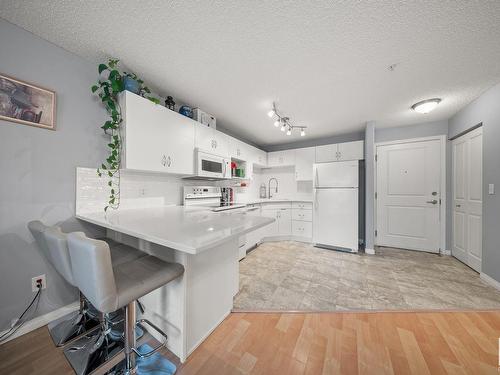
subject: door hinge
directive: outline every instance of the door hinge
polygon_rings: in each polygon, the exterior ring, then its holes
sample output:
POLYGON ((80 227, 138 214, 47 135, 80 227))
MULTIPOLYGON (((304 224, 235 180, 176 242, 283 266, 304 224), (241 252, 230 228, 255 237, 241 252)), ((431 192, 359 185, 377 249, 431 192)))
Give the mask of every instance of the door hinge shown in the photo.
POLYGON ((378 161, 378 154, 375 154, 375 161, 378 161))
POLYGON ((375 193, 375 199, 379 198, 378 197, 378 193, 376 191, 375 193))
POLYGON ((376 231, 375 229, 375 237, 377 237, 378 233, 377 229, 376 231))

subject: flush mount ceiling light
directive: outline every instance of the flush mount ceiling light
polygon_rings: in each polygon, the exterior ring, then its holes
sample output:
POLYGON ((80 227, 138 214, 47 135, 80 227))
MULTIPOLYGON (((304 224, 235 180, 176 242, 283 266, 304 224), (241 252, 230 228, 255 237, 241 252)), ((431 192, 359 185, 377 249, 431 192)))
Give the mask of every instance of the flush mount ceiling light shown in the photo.
POLYGON ((435 109, 442 100, 439 98, 431 98, 433 99, 429 99, 418 102, 411 106, 411 108, 415 111, 419 113, 426 114, 430 112, 435 109))
POLYGON ((282 132, 286 131, 286 135, 291 135, 294 129, 300 130, 300 136, 306 136, 305 130, 306 126, 297 126, 290 123, 290 118, 283 115, 279 113, 274 102, 273 103, 273 107, 268 113, 268 117, 275 119, 274 124, 275 127, 279 127, 282 132))

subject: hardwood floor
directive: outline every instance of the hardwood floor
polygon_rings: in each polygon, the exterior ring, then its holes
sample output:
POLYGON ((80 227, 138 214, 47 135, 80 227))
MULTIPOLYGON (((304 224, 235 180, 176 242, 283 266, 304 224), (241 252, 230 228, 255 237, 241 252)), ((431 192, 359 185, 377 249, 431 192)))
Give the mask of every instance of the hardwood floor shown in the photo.
MULTIPOLYGON (((232 313, 177 371, 178 375, 226 374, 498 374, 498 340, 500 336, 500 311, 477 312, 427 312, 319 313, 315 314, 291 313, 232 313)), ((45 327, 0 346, 0 374, 73 374, 59 349, 54 348, 45 327)))

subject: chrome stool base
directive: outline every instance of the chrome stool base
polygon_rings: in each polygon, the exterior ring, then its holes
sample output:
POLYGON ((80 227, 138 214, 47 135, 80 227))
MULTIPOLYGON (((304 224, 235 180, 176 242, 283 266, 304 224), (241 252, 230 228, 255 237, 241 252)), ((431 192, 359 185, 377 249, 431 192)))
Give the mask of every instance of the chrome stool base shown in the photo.
MULTIPOLYGON (((76 340, 64 350, 64 354, 67 360, 70 364, 77 375, 85 375, 90 374, 121 352, 124 348, 123 331, 123 322, 120 322, 117 327, 104 330, 100 328, 88 333, 76 340)), ((144 335, 144 331, 138 327, 136 330, 137 337, 140 338, 144 335)))
POLYGON ((99 325, 99 321, 95 319, 89 319, 89 317, 79 311, 74 311, 48 324, 48 330, 53 341, 56 346, 62 346, 86 332, 92 330, 99 325))

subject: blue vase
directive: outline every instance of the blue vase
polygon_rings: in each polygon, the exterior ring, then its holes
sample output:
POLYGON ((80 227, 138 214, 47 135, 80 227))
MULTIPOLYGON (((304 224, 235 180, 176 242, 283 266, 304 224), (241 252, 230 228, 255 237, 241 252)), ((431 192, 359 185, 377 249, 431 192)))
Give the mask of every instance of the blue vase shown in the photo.
POLYGON ((137 94, 139 94, 140 90, 140 84, 135 80, 130 77, 126 76, 124 78, 124 89, 130 92, 137 94))
POLYGON ((180 107, 179 112, 180 114, 190 118, 194 117, 193 116, 193 112, 191 107, 187 106, 183 105, 185 106, 181 106, 181 109, 180 107))

